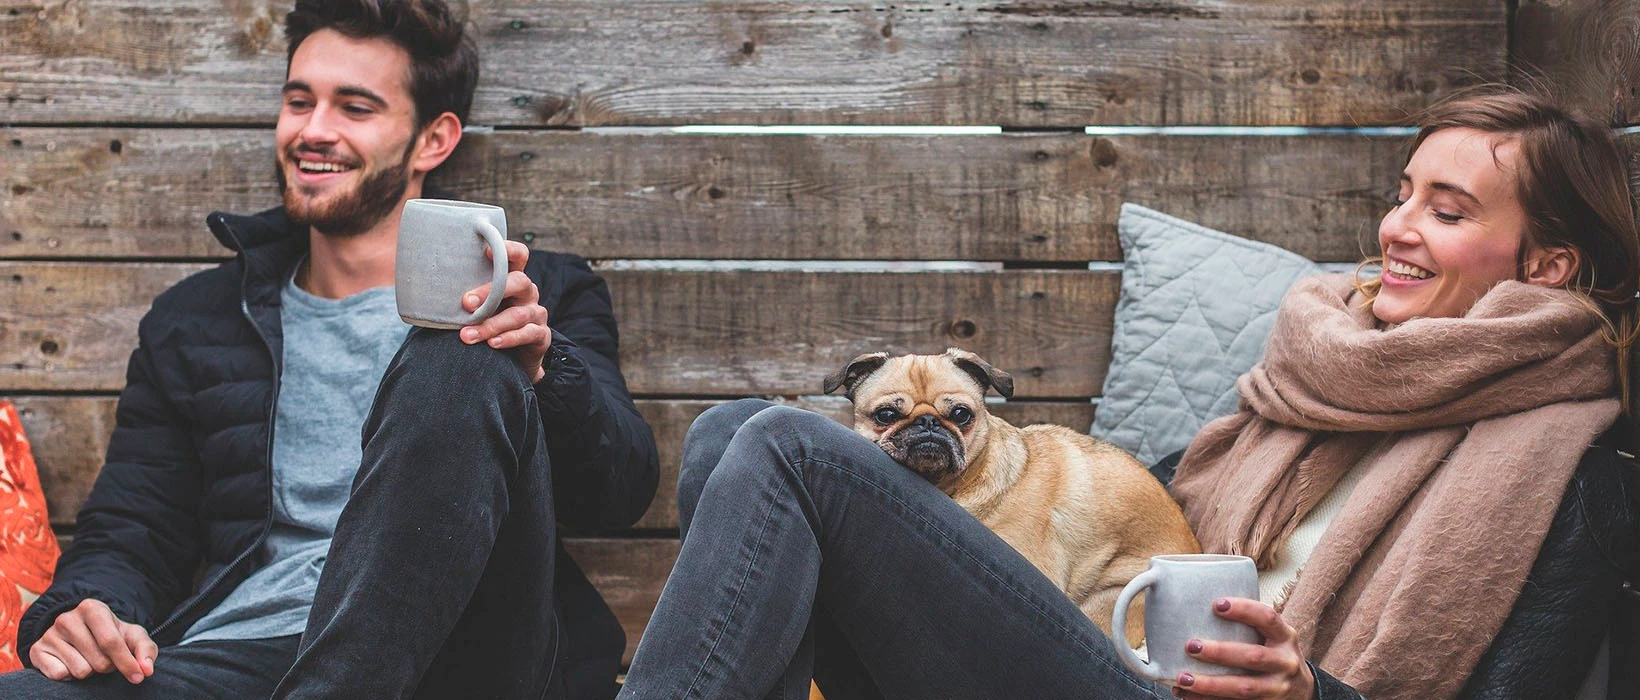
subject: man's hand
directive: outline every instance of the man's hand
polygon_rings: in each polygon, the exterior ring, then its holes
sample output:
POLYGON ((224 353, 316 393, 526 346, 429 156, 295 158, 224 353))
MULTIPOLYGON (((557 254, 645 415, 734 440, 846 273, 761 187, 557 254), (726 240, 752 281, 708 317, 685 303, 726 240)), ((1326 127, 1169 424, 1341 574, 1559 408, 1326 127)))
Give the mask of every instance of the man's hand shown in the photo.
POLYGON ((1219 617, 1250 625, 1262 636, 1263 644, 1193 639, 1186 643, 1186 652, 1195 658, 1215 664, 1250 671, 1251 675, 1195 676, 1185 672, 1175 679, 1174 695, 1185 700, 1205 700, 1221 698, 1283 700, 1308 700, 1315 693, 1315 680, 1296 643, 1297 632, 1270 606, 1255 600, 1239 598, 1225 598, 1215 601, 1214 610, 1219 617))
POLYGON ((35 668, 52 680, 84 679, 92 675, 117 671, 133 684, 138 684, 154 673, 154 662, 159 649, 142 627, 119 620, 107 605, 97 600, 86 599, 75 608, 60 615, 46 632, 30 649, 29 657, 35 668))
MULTIPOLYGON (((505 244, 509 270, 503 299, 496 313, 481 323, 460 329, 460 337, 467 345, 486 341, 490 347, 500 350, 510 350, 514 359, 524 370, 532 383, 540 381, 545 375, 543 361, 551 342, 547 310, 541 306, 538 288, 523 271, 530 250, 521 242, 509 241, 505 244)), ((488 295, 490 284, 485 284, 464 295, 463 306, 469 312, 476 310, 488 295)))

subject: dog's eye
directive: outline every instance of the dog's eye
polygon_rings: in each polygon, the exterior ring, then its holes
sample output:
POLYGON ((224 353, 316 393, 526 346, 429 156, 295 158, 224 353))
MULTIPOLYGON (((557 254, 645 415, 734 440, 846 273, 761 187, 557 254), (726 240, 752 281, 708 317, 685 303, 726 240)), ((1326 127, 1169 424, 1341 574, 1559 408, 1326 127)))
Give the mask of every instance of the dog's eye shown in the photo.
POLYGON ((899 413, 895 408, 889 407, 883 407, 873 413, 873 419, 880 425, 890 425, 897 421, 899 417, 899 413))
POLYGON ((963 406, 956 406, 949 412, 949 418, 959 426, 966 426, 973 420, 973 414, 971 410, 963 406))

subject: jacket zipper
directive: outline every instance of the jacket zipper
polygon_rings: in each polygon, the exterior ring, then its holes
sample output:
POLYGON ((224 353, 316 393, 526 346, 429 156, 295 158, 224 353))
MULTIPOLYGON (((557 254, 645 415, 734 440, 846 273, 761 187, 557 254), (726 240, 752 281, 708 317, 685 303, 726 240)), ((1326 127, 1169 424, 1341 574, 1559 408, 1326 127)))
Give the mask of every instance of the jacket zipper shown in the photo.
POLYGON ((249 556, 260 549, 271 531, 273 490, 272 475, 273 437, 282 370, 281 358, 274 356, 272 345, 263 329, 256 321, 249 309, 248 300, 250 265, 247 252, 242 242, 229 224, 224 220, 221 224, 238 246, 245 269, 242 278, 240 312, 260 338, 272 361, 274 373, 268 409, 265 480, 268 497, 268 504, 263 525, 255 541, 237 556, 196 593, 188 606, 178 609, 154 630, 152 636, 158 637, 216 589, 249 556))

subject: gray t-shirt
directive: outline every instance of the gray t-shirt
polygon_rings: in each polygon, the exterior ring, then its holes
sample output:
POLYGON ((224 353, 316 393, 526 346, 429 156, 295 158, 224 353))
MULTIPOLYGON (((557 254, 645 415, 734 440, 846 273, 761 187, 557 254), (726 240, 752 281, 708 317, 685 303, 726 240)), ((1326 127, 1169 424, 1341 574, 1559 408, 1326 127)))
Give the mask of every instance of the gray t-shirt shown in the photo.
POLYGON ((269 563, 256 571, 187 631, 182 642, 229 639, 261 639, 303 633, 338 516, 347 502, 362 455, 361 430, 384 372, 410 329, 398 316, 392 287, 373 288, 340 300, 323 299, 301 290, 290 280, 282 291, 283 367, 273 437, 273 524, 263 553, 269 563))

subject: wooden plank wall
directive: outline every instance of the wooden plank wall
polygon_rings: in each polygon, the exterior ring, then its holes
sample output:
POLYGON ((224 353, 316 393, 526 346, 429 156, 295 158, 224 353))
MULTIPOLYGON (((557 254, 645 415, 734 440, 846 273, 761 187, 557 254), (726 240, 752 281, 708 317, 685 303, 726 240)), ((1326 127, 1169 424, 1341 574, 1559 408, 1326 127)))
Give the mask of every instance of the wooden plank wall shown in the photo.
MULTIPOLYGON (((1410 113, 1470 83, 1570 74, 1567 62, 1601 60, 1606 72, 1577 84, 1567 98, 1608 104, 1615 123, 1640 122, 1630 54, 1582 55, 1575 40, 1594 27, 1633 46, 1638 24, 1589 23, 1586 7, 1552 0, 1208 0, 1081 2, 708 2, 704 0, 513 0, 472 4, 470 18, 485 64, 470 133, 437 181, 462 197, 506 206, 513 235, 539 248, 570 250, 594 259, 611 283, 623 332, 623 368, 662 445, 663 491, 635 531, 580 536, 571 546, 637 639, 676 551, 673 487, 679 443, 694 415, 725 398, 761 394, 842 418, 846 404, 816 395, 821 376, 860 352, 973 348, 1017 376, 1019 397, 998 409, 1016 422, 1050 421, 1086 428, 1105 372, 1118 276, 1116 209, 1130 200, 1329 262, 1358 259, 1393 191, 1404 140, 1353 129, 1407 124, 1410 113), (993 135, 700 135, 657 127, 700 125, 1003 126, 993 135), (1199 136, 1166 129, 1196 126, 1340 126, 1327 134, 1199 136), (1165 127, 1094 136, 1086 125, 1165 127)), ((284 56, 281 22, 289 0, 0 0, 0 394, 19 402, 45 479, 54 523, 66 534, 100 464, 136 323, 157 291, 225 256, 201 223, 210 210, 249 212, 278 203, 268 164, 284 56)))

